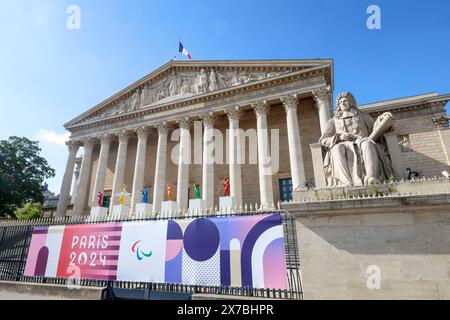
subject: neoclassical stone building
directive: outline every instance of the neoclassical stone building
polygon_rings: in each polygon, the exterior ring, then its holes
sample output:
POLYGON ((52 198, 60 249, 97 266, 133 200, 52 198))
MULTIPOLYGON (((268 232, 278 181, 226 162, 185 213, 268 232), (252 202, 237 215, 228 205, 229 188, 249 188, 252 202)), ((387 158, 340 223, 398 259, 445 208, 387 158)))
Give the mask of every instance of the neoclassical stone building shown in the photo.
MULTIPOLYGON (((278 183, 280 179, 292 179, 295 186, 303 186, 307 180, 313 180, 312 161, 308 145, 318 140, 321 126, 325 126, 332 113, 331 95, 333 88, 333 66, 331 60, 291 60, 287 61, 209 61, 187 62, 172 61, 90 110, 64 125, 72 134, 69 146, 69 159, 60 197, 59 216, 64 215, 69 196, 77 150, 81 145, 85 148, 74 202, 73 215, 89 214, 89 207, 94 206, 97 200, 96 194, 100 191, 109 199, 111 206, 118 203, 118 195, 123 185, 131 196, 125 199, 132 212, 145 184, 149 187, 154 210, 158 211, 163 200, 167 200, 166 185, 173 185, 175 197, 181 209, 187 209, 189 197, 193 197, 193 185, 196 180, 202 182, 203 196, 209 208, 218 204, 218 191, 225 176, 230 177, 231 193, 238 206, 244 203, 260 203, 271 205, 280 200, 278 183), (280 167, 275 177, 259 174, 263 165, 253 164, 203 164, 170 161, 173 146, 180 144, 181 149, 186 149, 190 139, 194 140, 193 125, 194 121, 202 121, 205 129, 214 128, 223 132, 224 137, 239 129, 259 129, 258 142, 250 141, 258 146, 246 144, 247 153, 256 149, 265 153, 264 135, 269 133, 263 129, 280 129, 280 167), (178 141, 170 141, 171 133, 178 128, 180 132, 178 141)), ((227 139, 229 150, 237 150, 239 139, 227 139)), ((207 139, 203 149, 207 151, 207 139)))
MULTIPOLYGON (((171 61, 135 83, 65 124, 65 128, 70 131, 69 157, 60 195, 57 216, 66 215, 73 183, 73 209, 68 213, 77 216, 89 214, 91 207, 97 206, 97 193, 104 193, 105 205, 111 208, 118 203, 122 187, 131 195, 124 200, 133 213, 142 193, 144 185, 148 186, 153 212, 159 212, 162 201, 167 200, 167 185, 173 185, 175 200, 181 210, 188 209, 188 199, 194 198, 193 186, 196 181, 202 185, 202 196, 208 208, 217 207, 224 177, 230 177, 231 194, 237 206, 257 203, 268 207, 291 199, 293 190, 301 190, 310 186, 325 187, 322 175, 321 150, 317 143, 333 114, 333 60, 269 60, 261 61, 171 61), (258 153, 257 160, 269 153, 272 129, 278 129, 279 145, 277 152, 277 169, 273 175, 264 174, 264 161, 228 161, 237 154, 251 155, 258 153), (224 161, 219 164, 210 163, 212 153, 209 148, 213 128, 222 132, 224 161), (196 147, 194 126, 203 123, 203 141, 200 146, 200 159, 193 151, 196 147), (191 162, 171 160, 179 158, 174 147, 190 151, 191 162), (73 181, 77 150, 84 147, 81 168, 73 181), (246 139, 247 135, 230 139, 239 129, 256 131, 256 139, 246 139)), ((389 150, 397 167, 397 178, 406 178, 406 168, 418 171, 424 176, 440 175, 442 171, 448 169, 450 149, 448 122, 444 108, 450 97, 429 94, 414 97, 377 103, 360 107, 375 116, 386 111, 393 112, 397 118, 395 136, 391 135, 389 150)))
POLYGON ((305 299, 373 299, 402 299, 413 298, 450 299, 450 180, 443 176, 444 171, 450 172, 450 137, 449 118, 445 110, 450 95, 427 94, 357 106, 375 118, 388 111, 395 117, 394 131, 385 134, 388 152, 398 182, 355 188, 327 188, 323 164, 324 150, 318 142, 333 116, 333 60, 268 60, 264 61, 172 61, 64 125, 71 132, 68 161, 60 193, 57 216, 71 215, 75 216, 88 215, 97 205, 97 195, 100 190, 105 196, 102 205, 112 211, 125 193, 124 204, 134 214, 145 185, 154 215, 160 212, 162 202, 168 200, 167 186, 173 186, 173 199, 182 211, 188 208, 190 199, 194 199, 194 183, 199 183, 206 208, 219 206, 219 198, 225 194, 222 185, 225 176, 230 178, 230 192, 237 208, 246 204, 258 204, 269 208, 278 203, 295 217, 305 299), (368 278, 374 270, 381 276, 380 289, 368 285, 368 278), (210 148, 213 140, 220 145, 220 135, 223 140, 222 150, 210 148), (80 162, 76 154, 81 146, 85 150, 80 162), (225 161, 216 163, 210 160, 220 158, 221 153, 225 161), (276 165, 273 174, 264 174, 276 165), (273 162, 266 162, 268 153, 273 162), (235 161, 239 156, 246 161, 235 161))

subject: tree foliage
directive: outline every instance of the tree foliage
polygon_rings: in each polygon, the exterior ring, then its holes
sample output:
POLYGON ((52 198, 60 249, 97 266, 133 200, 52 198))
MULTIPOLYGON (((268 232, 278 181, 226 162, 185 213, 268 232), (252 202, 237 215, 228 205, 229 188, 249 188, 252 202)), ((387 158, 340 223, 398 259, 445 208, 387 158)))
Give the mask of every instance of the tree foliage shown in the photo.
POLYGON ((27 220, 40 218, 42 213, 42 209, 43 205, 40 203, 35 203, 27 202, 23 207, 16 209, 14 213, 15 215, 18 219, 27 220))
POLYGON ((40 156, 40 149, 37 141, 32 141, 24 137, 11 136, 8 140, 0 140, 0 217, 9 216, 13 216, 16 209, 21 207, 29 202, 40 203, 44 202, 40 187, 43 181, 47 179, 55 176, 55 170, 50 167, 46 160, 40 156))

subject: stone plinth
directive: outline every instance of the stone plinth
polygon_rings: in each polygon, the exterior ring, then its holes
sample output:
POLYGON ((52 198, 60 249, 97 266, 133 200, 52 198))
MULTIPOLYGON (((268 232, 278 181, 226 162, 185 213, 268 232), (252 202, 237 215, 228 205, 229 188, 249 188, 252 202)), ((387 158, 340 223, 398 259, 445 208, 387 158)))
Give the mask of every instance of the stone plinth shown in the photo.
POLYGON ((160 217, 171 218, 175 216, 178 209, 178 203, 174 201, 164 201, 163 203, 162 201, 160 217))
POLYGON ((234 197, 220 197, 219 204, 220 211, 227 211, 232 210, 235 206, 235 201, 234 197))
POLYGON ((108 214, 108 208, 100 207, 92 207, 91 210, 90 215, 91 217, 96 219, 106 217, 108 214))
POLYGON ((125 218, 129 214, 130 208, 129 206, 118 205, 114 205, 113 208, 112 213, 113 217, 118 218, 125 218))
POLYGON ((356 187, 345 187, 327 188, 299 191, 293 191, 293 202, 309 202, 331 200, 354 199, 361 199, 375 197, 409 195, 436 194, 450 191, 450 179, 420 179, 422 180, 400 182, 376 185, 356 187))
POLYGON ((151 215, 153 210, 153 206, 151 204, 145 203, 138 203, 140 204, 136 204, 135 213, 138 217, 139 216, 151 215))
POLYGON ((305 299, 395 299, 419 300, 430 299, 450 299, 450 278, 448 272, 450 236, 450 192, 437 194, 407 195, 295 203, 283 204, 282 208, 290 213, 295 219, 295 228, 302 265, 301 273, 305 299), (377 274, 381 276, 379 291, 369 279, 377 274))
POLYGON ((189 201, 189 207, 188 211, 190 215, 199 214, 206 212, 207 208, 207 204, 205 200, 201 199, 192 199, 190 200, 189 201))

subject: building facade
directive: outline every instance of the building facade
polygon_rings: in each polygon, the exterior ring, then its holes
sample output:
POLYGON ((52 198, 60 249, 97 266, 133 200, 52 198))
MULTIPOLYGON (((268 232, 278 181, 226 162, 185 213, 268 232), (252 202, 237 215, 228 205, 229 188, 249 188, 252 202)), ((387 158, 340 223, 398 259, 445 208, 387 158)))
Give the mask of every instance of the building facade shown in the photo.
POLYGON ((193 197, 193 183, 199 180, 202 185, 202 193, 210 208, 217 205, 224 176, 230 178, 231 192, 235 198, 238 206, 246 203, 272 205, 280 201, 280 183, 286 183, 285 179, 292 179, 294 188, 300 188, 314 179, 309 145, 317 141, 321 133, 321 126, 325 126, 332 114, 333 66, 330 60, 300 60, 296 61, 260 61, 170 62, 143 79, 68 123, 64 126, 73 134, 69 143, 69 159, 61 193, 60 216, 64 215, 68 203, 76 152, 81 145, 85 149, 77 184, 73 215, 89 214, 89 207, 96 205, 96 195, 100 191, 109 199, 111 206, 118 204, 118 195, 123 186, 131 196, 124 200, 133 209, 138 201, 144 185, 148 186, 155 211, 160 208, 160 202, 167 199, 166 185, 172 185, 181 210, 187 209, 189 197, 193 197), (261 174, 263 167, 259 166, 256 153, 267 147, 264 142, 271 137, 271 129, 277 129, 280 143, 278 168, 273 177, 261 174), (211 129, 221 132, 223 138, 222 151, 215 150, 215 156, 222 152, 223 158, 218 165, 201 161, 208 158, 207 133, 211 129), (179 157, 173 149, 178 145, 191 147, 191 162, 187 164, 175 161, 179 157), (231 164, 226 160, 230 153, 226 150, 233 150, 248 159, 231 164), (239 130, 243 131, 242 140, 228 138, 239 130), (195 130, 200 124, 203 128, 203 137, 198 138, 195 130), (293 175, 290 166, 295 168, 293 175), (249 162, 250 157, 257 159, 249 162))
POLYGON ((209 211, 220 205, 219 198, 224 195, 223 180, 228 176, 235 207, 250 205, 266 208, 280 206, 295 216, 305 298, 450 298, 450 215, 450 182, 444 175, 450 171, 450 137, 449 118, 445 110, 450 95, 427 94, 358 106, 374 118, 386 112, 392 113, 395 118, 394 130, 385 135, 389 154, 396 176, 387 184, 357 188, 326 188, 323 167, 323 151, 318 142, 333 114, 333 60, 270 60, 266 61, 172 61, 67 123, 64 127, 71 132, 67 165, 61 189, 56 216, 88 216, 92 209, 99 206, 97 194, 101 191, 104 197, 101 206, 111 210, 123 200, 133 216, 146 185, 153 214, 159 214, 163 201, 175 200, 180 211, 189 210, 189 200, 195 198, 194 185, 200 186, 202 199, 209 211), (368 284, 367 271, 378 267, 382 273, 382 290, 372 290, 368 284), (79 148, 85 149, 80 163, 77 157, 79 148), (169 185, 174 196, 167 193, 169 185))
MULTIPOLYGON (((286 61, 208 61, 188 62, 172 61, 64 125, 72 134, 69 144, 69 158, 62 188, 58 216, 65 216, 73 183, 73 216, 88 214, 90 207, 96 206, 98 192, 102 192, 110 207, 117 205, 122 187, 131 195, 124 200, 133 209, 140 198, 144 185, 148 187, 155 213, 160 209, 160 203, 167 199, 166 185, 172 185, 180 209, 187 209, 189 199, 194 197, 193 183, 198 182, 202 185, 202 196, 210 208, 218 205, 224 177, 230 177, 231 193, 236 199, 237 206, 256 203, 268 206, 289 200, 291 191, 313 186, 324 187, 317 172, 321 170, 320 163, 313 156, 314 148, 333 113, 333 62, 329 60, 290 60, 286 61), (269 154, 276 165, 271 175, 265 173, 259 152, 269 154), (85 150, 80 171, 73 182, 76 154, 80 146, 85 150), (190 148, 189 161, 179 161, 178 147, 190 148), (233 164, 229 160, 229 155, 238 154, 242 159, 233 164), (212 140, 223 143, 212 151, 208 145, 212 140), (240 139, 231 139, 231 134, 237 134, 240 129, 240 139), (222 142, 212 132, 221 132, 222 142), (273 150, 268 150, 273 136, 273 150)), ((398 141, 403 170, 401 178, 408 178, 407 168, 424 176, 439 176, 449 165, 448 121, 444 108, 450 96, 426 95, 377 103, 359 107, 375 116, 387 111, 393 112, 397 118, 395 136, 398 141)))

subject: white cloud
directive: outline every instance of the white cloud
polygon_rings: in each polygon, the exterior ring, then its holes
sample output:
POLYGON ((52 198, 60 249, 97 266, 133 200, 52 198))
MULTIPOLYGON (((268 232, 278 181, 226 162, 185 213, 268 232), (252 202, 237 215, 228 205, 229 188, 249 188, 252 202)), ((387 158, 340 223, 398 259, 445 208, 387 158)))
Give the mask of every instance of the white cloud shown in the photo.
POLYGON ((68 141, 70 136, 70 133, 68 132, 61 134, 51 131, 44 129, 40 129, 35 138, 42 142, 46 142, 59 145, 64 146, 66 141, 68 141))

